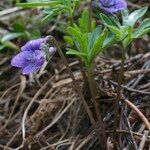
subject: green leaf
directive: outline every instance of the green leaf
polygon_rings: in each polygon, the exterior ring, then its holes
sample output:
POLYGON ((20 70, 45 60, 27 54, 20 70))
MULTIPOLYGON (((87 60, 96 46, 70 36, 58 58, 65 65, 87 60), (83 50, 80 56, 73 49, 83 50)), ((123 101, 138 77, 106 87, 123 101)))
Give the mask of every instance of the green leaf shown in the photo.
POLYGON ((92 48, 94 43, 97 38, 97 36, 98 38, 102 31, 102 26, 100 25, 98 26, 97 27, 92 33, 89 33, 89 41, 88 48, 91 49, 92 48))
POLYGON ((59 13, 57 12, 63 11, 58 8, 52 8, 50 12, 50 9, 48 14, 49 15, 47 15, 43 18, 41 22, 42 22, 42 23, 47 21, 51 19, 53 17, 59 13))
POLYGON ((109 17, 113 23, 114 25, 115 26, 120 27, 121 25, 119 19, 116 15, 109 15, 109 17))
POLYGON ((104 41, 103 45, 103 49, 105 49, 109 47, 115 43, 119 41, 118 37, 113 33, 112 32, 108 34, 104 41))
POLYGON ((89 11, 86 9, 82 12, 81 18, 78 19, 78 21, 79 27, 82 32, 82 33, 89 32, 90 32, 91 29, 93 31, 95 28, 96 24, 94 19, 92 17, 90 21, 90 18, 89 11))
POLYGON ((96 21, 94 19, 92 22, 92 32, 96 27, 96 21))
POLYGON ((67 48, 68 51, 65 53, 68 55, 75 55, 83 59, 85 59, 83 58, 87 55, 84 53, 77 51, 79 50, 70 49, 72 48, 67 48))
POLYGON ((88 54, 88 33, 86 33, 82 35, 82 40, 81 41, 82 45, 82 49, 80 51, 84 53, 88 54))
POLYGON ((82 36, 82 34, 79 30, 72 27, 68 27, 67 32, 69 33, 73 40, 75 45, 79 51, 83 49, 82 36))
POLYGON ((129 14, 128 9, 123 9, 121 12, 123 24, 124 26, 128 20, 129 14))
POLYGON ((119 28, 120 24, 119 21, 117 17, 109 16, 106 15, 101 13, 100 16, 101 19, 103 23, 107 26, 118 26, 119 28))
POLYGON ((116 36, 120 37, 118 38, 122 37, 123 32, 122 34, 121 29, 117 28, 119 27, 112 26, 108 26, 109 30, 112 32, 116 34, 116 36))
POLYGON ((149 32, 150 28, 150 18, 148 18, 144 20, 143 21, 139 27, 135 30, 133 34, 133 38, 139 38, 145 34, 149 32))
POLYGON ((24 32, 26 29, 24 25, 20 22, 15 22, 12 26, 14 30, 12 31, 17 32, 24 32))
POLYGON ((40 2, 26 3, 19 3, 15 4, 18 6, 25 7, 39 7, 41 6, 46 7, 44 6, 50 7, 55 6, 59 4, 61 4, 57 1, 52 1, 48 2, 40 2))
POLYGON ((92 49, 91 50, 89 63, 91 63, 98 53, 102 51, 104 41, 107 36, 108 32, 107 29, 104 29, 102 33, 100 35, 95 41, 92 49))
POLYGON ((81 33, 81 29, 79 28, 80 27, 75 24, 73 24, 73 28, 81 33))
POLYGON ((136 10, 133 12, 127 17, 123 18, 123 25, 130 26, 132 26, 133 27, 139 18, 141 18, 146 12, 148 8, 146 5, 145 7, 144 7, 140 9, 136 10))
POLYGON ((141 34, 135 35, 134 34, 133 38, 140 38, 145 35, 145 34, 150 33, 150 28, 146 28, 148 29, 141 30, 143 31, 139 33, 141 34))
POLYGON ((84 33, 89 31, 89 13, 87 9, 85 9, 82 14, 81 18, 79 18, 79 26, 82 32, 84 33))
POLYGON ((57 15, 57 14, 62 12, 65 11, 70 11, 70 8, 67 7, 62 5, 57 5, 56 7, 45 9, 43 12, 47 14, 42 20, 41 22, 45 22, 49 20, 53 17, 57 15))
POLYGON ((130 26, 128 26, 127 30, 128 34, 127 35, 122 42, 123 43, 123 47, 126 48, 131 42, 133 40, 132 37, 133 28, 130 26))
POLYGON ((6 49, 6 45, 0 45, 0 51, 2 51, 5 47, 6 49))
POLYGON ((127 32, 129 32, 129 28, 132 28, 128 26, 121 26, 120 28, 113 26, 108 26, 109 30, 113 33, 114 33, 117 39, 117 41, 115 42, 123 40, 128 34, 131 34, 127 32))
POLYGON ((41 32, 38 30, 34 30, 30 32, 30 39, 36 39, 41 37, 41 32))
POLYGON ((72 45, 74 45, 72 38, 69 36, 65 36, 63 37, 66 43, 72 45))
POLYGON ((43 13, 46 14, 50 14, 53 10, 55 8, 50 8, 52 7, 48 8, 44 8, 43 13))
POLYGON ((19 47, 12 42, 10 41, 6 41, 2 43, 4 46, 10 49, 17 50, 18 52, 19 48, 19 47))
POLYGON ((101 12, 100 17, 103 23, 107 25, 112 26, 114 25, 110 18, 104 14, 102 14, 101 12))
POLYGON ((2 43, 6 41, 12 40, 16 38, 20 37, 24 35, 24 33, 10 33, 6 34, 6 35, 2 37, 1 41, 2 43))

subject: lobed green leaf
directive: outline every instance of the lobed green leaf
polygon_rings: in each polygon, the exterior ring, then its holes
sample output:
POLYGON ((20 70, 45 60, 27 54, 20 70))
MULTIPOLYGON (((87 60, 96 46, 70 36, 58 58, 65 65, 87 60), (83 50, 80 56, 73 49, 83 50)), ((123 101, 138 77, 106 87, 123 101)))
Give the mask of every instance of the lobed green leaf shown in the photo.
POLYGON ((102 33, 100 35, 95 41, 92 49, 91 50, 90 58, 89 63, 91 63, 98 53, 100 53, 103 49, 103 44, 107 36, 108 32, 107 28, 106 30, 105 28, 102 33))
POLYGON ((150 32, 150 18, 148 18, 144 20, 143 21, 139 27, 135 30, 133 34, 133 38, 139 38, 145 34, 148 34, 146 33, 150 32))
POLYGON ((147 6, 143 7, 143 8, 133 11, 130 15, 123 18, 123 25, 130 26, 132 26, 133 27, 137 21, 139 19, 145 14, 148 8, 147 6))

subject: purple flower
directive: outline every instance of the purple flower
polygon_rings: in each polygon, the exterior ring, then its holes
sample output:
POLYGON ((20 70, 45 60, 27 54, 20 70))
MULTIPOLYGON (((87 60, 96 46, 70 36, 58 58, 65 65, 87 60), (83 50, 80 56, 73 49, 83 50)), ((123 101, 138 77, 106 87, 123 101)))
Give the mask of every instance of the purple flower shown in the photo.
POLYGON ((115 13, 126 8, 127 8, 127 4, 125 0, 99 0, 99 4, 100 8, 107 12, 113 14, 111 13, 115 13))
POLYGON ((56 47, 50 47, 49 50, 50 55, 52 55, 53 56, 56 52, 57 51, 56 47))
MULTIPOLYGON (((34 40, 32 40, 28 42, 21 48, 21 52, 12 58, 11 63, 11 65, 17 67, 22 68, 22 73, 25 74, 29 74, 41 68, 43 64, 46 60, 46 54, 48 54, 44 51, 46 51, 46 46, 49 51, 49 49, 48 45, 49 46, 46 42, 47 42, 47 36, 46 38, 42 38, 34 40)), ((50 53, 49 55, 51 55, 50 53)))

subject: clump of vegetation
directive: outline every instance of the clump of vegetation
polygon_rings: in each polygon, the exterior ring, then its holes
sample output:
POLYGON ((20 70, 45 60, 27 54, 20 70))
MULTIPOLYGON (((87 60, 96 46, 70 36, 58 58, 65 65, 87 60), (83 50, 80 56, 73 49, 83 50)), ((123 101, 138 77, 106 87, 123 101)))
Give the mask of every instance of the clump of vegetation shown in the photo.
MULTIPOLYGON (((9 81, 10 87, 6 84, 5 71, 2 71, 3 80, 2 89, 3 91, 1 95, 0 100, 4 106, 10 109, 5 112, 11 112, 8 116, 2 111, 4 118, 2 122, 2 130, 4 133, 8 130, 8 138, 2 134, 3 142, 0 147, 8 149, 15 148, 19 149, 23 148, 40 149, 100 149, 147 149, 150 141, 149 133, 150 129, 150 125, 147 113, 149 104, 148 98, 150 94, 148 87, 149 75, 149 53, 133 55, 131 54, 133 45, 138 45, 137 41, 146 39, 146 45, 150 39, 146 37, 150 32, 150 18, 143 17, 147 13, 148 7, 146 6, 134 5, 129 1, 130 7, 139 7, 134 10, 130 11, 125 0, 85 0, 49 0, 45 1, 37 0, 36 1, 18 2, 15 5, 21 7, 22 11, 36 12, 40 17, 36 23, 36 28, 35 30, 32 21, 28 25, 24 26, 21 22, 14 21, 13 27, 6 35, 2 36, 0 49, 4 51, 9 48, 17 50, 20 46, 20 52, 11 58, 11 65, 22 69, 22 74, 27 76, 22 75, 11 66, 7 73, 14 72, 11 76, 12 80, 9 81), (121 55, 120 60, 114 60, 112 53, 117 52, 121 55), (14 127, 16 134, 11 138, 12 130, 14 127), (5 101, 6 96, 9 100, 9 105, 5 101), (19 116, 19 127, 15 127, 18 123, 17 119, 19 116), (14 89, 11 99, 10 90, 14 89), (16 89, 20 86, 17 92, 17 97, 15 97, 16 89), (17 81, 20 75, 21 80, 17 81), (14 75, 17 74, 16 81, 14 75), (117 48, 118 51, 112 50, 117 48)), ((37 16, 36 13, 33 18, 37 16)))

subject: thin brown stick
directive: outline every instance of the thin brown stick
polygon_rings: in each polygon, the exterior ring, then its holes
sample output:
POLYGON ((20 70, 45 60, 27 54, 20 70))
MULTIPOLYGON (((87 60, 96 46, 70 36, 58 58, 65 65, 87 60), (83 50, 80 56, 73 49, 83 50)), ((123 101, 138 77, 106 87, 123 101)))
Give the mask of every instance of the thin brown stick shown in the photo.
MULTIPOLYGON (((90 143, 90 139, 91 140, 95 137, 96 133, 96 130, 95 130, 91 132, 88 136, 84 138, 82 142, 80 142, 80 143, 76 148, 76 150, 81 150, 89 141, 90 143)), ((132 132, 134 137, 139 140, 141 140, 143 135, 143 134, 138 133, 136 132, 132 132)), ((117 132, 116 130, 117 134, 121 134, 122 133, 126 134, 130 134, 130 131, 124 130, 117 130, 117 132)), ((105 130, 106 133, 113 133, 113 131, 111 130, 105 130)), ((150 142, 150 137, 147 137, 146 141, 149 142, 150 142)), ((99 126, 98 131, 101 132, 101 128, 99 126)))
POLYGON ((146 130, 145 132, 144 130, 144 134, 140 143, 140 145, 138 149, 139 150, 143 150, 145 145, 145 143, 148 137, 149 131, 146 130))
POLYGON ((134 104, 129 101, 130 100, 125 99, 124 101, 127 105, 128 106, 136 112, 137 114, 141 119, 145 125, 148 129, 150 132, 150 123, 144 115, 134 104))
POLYGON ((41 135, 47 130, 55 124, 65 113, 72 105, 76 100, 77 99, 73 99, 68 105, 69 106, 66 106, 60 114, 57 114, 53 121, 50 123, 52 124, 50 124, 43 129, 43 130, 36 134, 36 138, 37 137, 41 135))
POLYGON ((21 78, 21 81, 19 90, 15 101, 14 106, 10 114, 8 119, 3 127, 4 128, 6 128, 13 114, 19 100, 19 99, 23 92, 26 86, 26 78, 23 76, 19 77, 21 78))
POLYGON ((143 72, 143 74, 148 73, 150 72, 150 69, 148 68, 144 69, 141 69, 129 71, 125 72, 126 73, 124 74, 128 76, 129 74, 129 76, 132 75, 142 74, 143 72))

